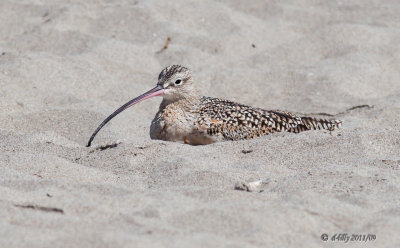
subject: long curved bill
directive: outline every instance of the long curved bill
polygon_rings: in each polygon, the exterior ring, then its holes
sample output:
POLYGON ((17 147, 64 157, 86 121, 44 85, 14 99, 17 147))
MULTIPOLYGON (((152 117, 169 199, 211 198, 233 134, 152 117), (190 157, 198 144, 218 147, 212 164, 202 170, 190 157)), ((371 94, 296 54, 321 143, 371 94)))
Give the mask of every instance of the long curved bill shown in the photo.
POLYGON ((164 89, 161 85, 157 85, 156 87, 137 97, 131 100, 119 108, 113 113, 109 116, 99 125, 90 138, 88 142, 87 147, 90 147, 93 140, 97 134, 105 124, 106 124, 117 115, 123 111, 124 110, 142 101, 155 96, 161 95, 164 93, 164 89))

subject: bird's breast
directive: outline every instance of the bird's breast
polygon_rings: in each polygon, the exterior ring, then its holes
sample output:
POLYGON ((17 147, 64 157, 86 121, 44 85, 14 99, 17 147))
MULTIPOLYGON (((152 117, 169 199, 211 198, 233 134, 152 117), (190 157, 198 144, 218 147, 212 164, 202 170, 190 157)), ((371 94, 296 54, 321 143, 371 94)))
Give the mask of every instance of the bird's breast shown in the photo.
POLYGON ((207 125, 199 122, 199 113, 196 107, 186 108, 189 106, 179 102, 174 104, 170 104, 163 108, 160 108, 152 122, 150 130, 150 135, 152 139, 156 139, 186 143, 186 144, 199 145, 209 144, 215 142, 214 137, 210 137, 206 132, 207 125))
POLYGON ((184 142, 186 136, 192 132, 193 127, 193 123, 196 117, 195 113, 191 113, 183 109, 175 104, 170 104, 163 108, 160 108, 152 122, 150 130, 150 135, 152 139, 158 139, 170 141, 179 141, 184 142))

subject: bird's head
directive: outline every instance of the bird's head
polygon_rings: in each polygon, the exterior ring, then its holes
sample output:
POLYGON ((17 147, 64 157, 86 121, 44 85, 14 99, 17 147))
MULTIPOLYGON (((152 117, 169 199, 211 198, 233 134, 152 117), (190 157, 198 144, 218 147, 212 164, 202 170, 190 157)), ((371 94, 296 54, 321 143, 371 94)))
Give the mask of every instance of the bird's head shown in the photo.
POLYGON ((178 65, 173 65, 163 69, 159 75, 157 86, 152 89, 141 95, 131 100, 119 108, 102 122, 95 131, 90 138, 87 146, 90 146, 92 141, 101 128, 113 118, 121 112, 126 109, 146 99, 157 96, 162 95, 164 100, 167 104, 183 99, 189 99, 196 98, 197 94, 192 79, 190 70, 185 67, 178 65))
POLYGON ((194 86, 191 73, 189 69, 185 67, 178 65, 173 65, 168 67, 167 67, 159 74, 157 86, 164 90, 163 97, 167 102, 173 102, 182 99, 193 97, 197 96, 197 92, 194 86))

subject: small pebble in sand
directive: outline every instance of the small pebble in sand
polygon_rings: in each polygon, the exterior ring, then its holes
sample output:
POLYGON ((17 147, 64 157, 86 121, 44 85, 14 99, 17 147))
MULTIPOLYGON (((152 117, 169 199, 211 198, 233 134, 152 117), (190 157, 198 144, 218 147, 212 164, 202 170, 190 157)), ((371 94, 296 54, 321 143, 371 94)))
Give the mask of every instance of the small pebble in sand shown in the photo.
POLYGON ((244 182, 240 181, 235 184, 235 190, 240 190, 250 192, 252 192, 258 189, 263 183, 267 183, 269 181, 267 180, 256 180, 258 181, 248 182, 244 182))

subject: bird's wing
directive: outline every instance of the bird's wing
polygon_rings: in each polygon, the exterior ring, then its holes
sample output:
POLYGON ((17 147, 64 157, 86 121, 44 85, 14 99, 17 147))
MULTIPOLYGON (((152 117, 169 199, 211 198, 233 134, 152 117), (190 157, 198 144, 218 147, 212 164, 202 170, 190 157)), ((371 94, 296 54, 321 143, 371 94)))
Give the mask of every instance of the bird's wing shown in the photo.
POLYGON ((199 117, 208 135, 219 135, 228 140, 236 140, 253 138, 271 133, 285 131, 297 133, 307 130, 316 129, 325 129, 332 130, 340 126, 342 121, 318 119, 311 117, 300 117, 292 113, 278 110, 264 110, 259 108, 255 108, 245 105, 223 99, 207 97, 203 97, 199 117))
POLYGON ((230 101, 217 98, 203 97, 202 100, 202 106, 199 117, 202 124, 206 127, 206 131, 208 135, 220 135, 227 140, 232 140, 247 139, 274 132, 274 121, 266 111, 230 101))

